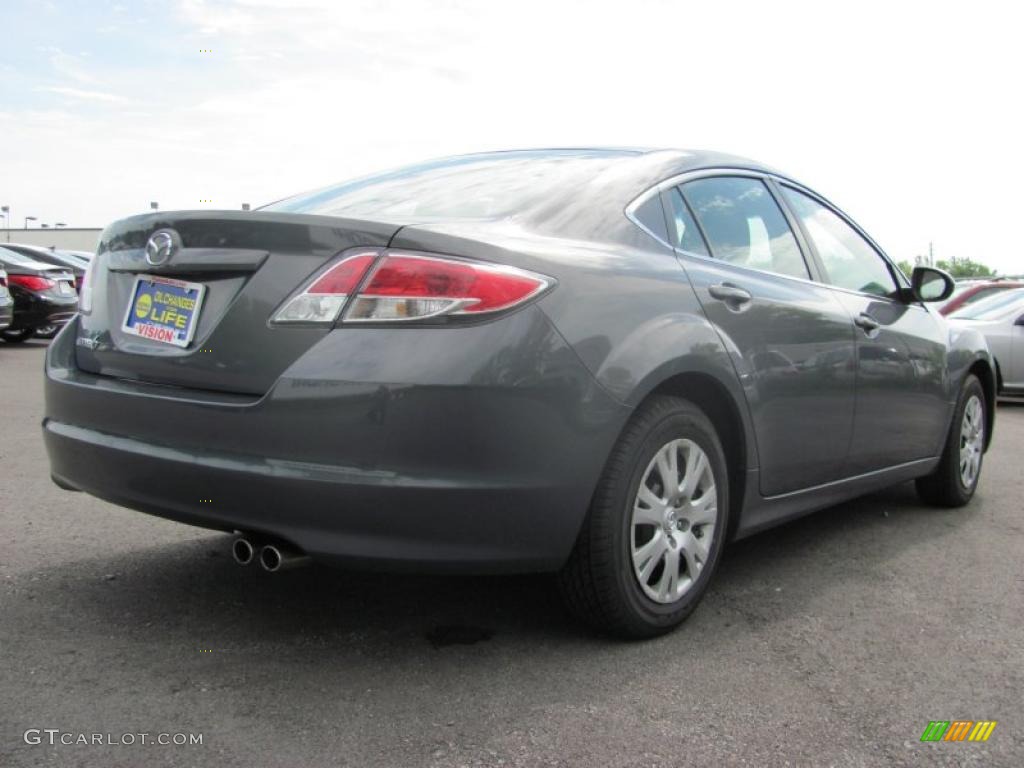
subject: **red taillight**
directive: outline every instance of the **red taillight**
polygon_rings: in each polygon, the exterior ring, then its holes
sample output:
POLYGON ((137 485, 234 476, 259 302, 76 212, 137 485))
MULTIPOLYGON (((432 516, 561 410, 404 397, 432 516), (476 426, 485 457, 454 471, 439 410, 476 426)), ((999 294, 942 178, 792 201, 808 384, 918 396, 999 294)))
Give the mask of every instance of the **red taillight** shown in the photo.
POLYGON ((348 295, 353 292, 368 269, 378 255, 376 251, 371 251, 348 257, 329 269, 315 280, 305 293, 313 294, 348 295))
POLYGON ((516 268, 426 254, 386 251, 379 249, 360 249, 342 255, 341 259, 311 280, 308 285, 284 304, 274 315, 273 322, 334 323, 345 307, 343 322, 409 321, 450 315, 475 315, 509 309, 535 296, 552 283, 548 278, 516 268), (369 276, 357 294, 353 295, 369 271, 369 276))
POLYGON ((19 286, 27 290, 34 291, 41 291, 55 287, 56 282, 47 278, 29 275, 9 275, 8 278, 11 284, 19 286))
POLYGON ((381 251, 374 249, 361 249, 357 252, 346 255, 312 280, 309 285, 287 301, 273 316, 273 323, 335 323, 349 296, 355 289, 381 251))
POLYGON ((421 254, 388 252, 380 261, 345 315, 345 321, 393 321, 412 320, 443 315, 470 315, 509 309, 527 300, 546 288, 551 282, 542 276, 509 267, 421 254))

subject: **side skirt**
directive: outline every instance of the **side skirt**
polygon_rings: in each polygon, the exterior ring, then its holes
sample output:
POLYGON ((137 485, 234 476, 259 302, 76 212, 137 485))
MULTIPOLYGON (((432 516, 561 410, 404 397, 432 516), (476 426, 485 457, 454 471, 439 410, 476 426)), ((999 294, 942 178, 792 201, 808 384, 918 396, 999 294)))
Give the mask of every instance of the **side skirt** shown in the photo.
POLYGON ((747 472, 746 487, 746 497, 749 501, 744 509, 734 538, 739 539, 804 515, 880 489, 901 483, 930 473, 939 464, 940 456, 918 460, 778 496, 764 497, 758 493, 758 470, 747 472))

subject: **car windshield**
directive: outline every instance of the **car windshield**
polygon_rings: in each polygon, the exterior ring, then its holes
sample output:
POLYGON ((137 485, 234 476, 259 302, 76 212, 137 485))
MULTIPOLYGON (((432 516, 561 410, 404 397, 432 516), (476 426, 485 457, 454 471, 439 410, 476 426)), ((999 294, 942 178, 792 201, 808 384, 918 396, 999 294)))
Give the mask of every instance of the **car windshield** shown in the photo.
POLYGON ((1019 305, 1024 305, 1024 289, 1016 289, 998 293, 969 305, 951 314, 951 318, 978 320, 993 320, 1011 312, 1019 305))
POLYGON ((578 189, 611 166, 615 160, 632 153, 626 150, 558 150, 496 153, 449 158, 403 168, 343 183, 313 192, 301 194, 265 206, 260 210, 355 217, 381 217, 432 220, 451 218, 489 219, 507 217, 550 201, 552 196, 578 189))

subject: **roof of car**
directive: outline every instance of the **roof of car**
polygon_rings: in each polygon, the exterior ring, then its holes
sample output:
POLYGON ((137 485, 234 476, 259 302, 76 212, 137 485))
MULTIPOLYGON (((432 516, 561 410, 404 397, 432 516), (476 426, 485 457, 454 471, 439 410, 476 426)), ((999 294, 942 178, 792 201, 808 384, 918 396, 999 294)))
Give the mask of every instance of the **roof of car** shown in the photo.
POLYGON ((746 157, 712 150, 671 148, 599 146, 582 146, 578 147, 555 147, 528 149, 515 149, 476 153, 458 156, 462 158, 496 158, 503 155, 520 157, 531 156, 539 160, 559 156, 603 156, 609 160, 621 159, 623 164, 639 168, 662 168, 670 174, 715 167, 738 168, 774 172, 770 167, 746 157))
POLYGON ((786 176, 774 168, 746 157, 717 151, 696 149, 594 146, 590 147, 575 147, 507 150, 496 152, 479 153, 440 159, 438 163, 461 160, 470 161, 474 158, 492 160, 507 156, 521 161, 534 159, 540 162, 557 157, 595 157, 605 160, 607 169, 601 176, 615 178, 615 184, 623 194, 632 189, 632 194, 637 194, 669 178, 692 171, 715 168, 740 169, 786 176))
POLYGON ((516 149, 437 158, 372 174, 288 197, 257 209, 262 211, 364 217, 383 216, 409 224, 427 220, 503 218, 508 210, 515 210, 524 218, 551 220, 553 212, 583 202, 595 209, 604 208, 607 216, 658 183, 685 172, 710 168, 736 168, 771 172, 766 166, 736 155, 699 150, 616 147, 568 147, 562 148, 516 149), (490 207, 488 214, 466 214, 455 200, 485 201, 490 207))

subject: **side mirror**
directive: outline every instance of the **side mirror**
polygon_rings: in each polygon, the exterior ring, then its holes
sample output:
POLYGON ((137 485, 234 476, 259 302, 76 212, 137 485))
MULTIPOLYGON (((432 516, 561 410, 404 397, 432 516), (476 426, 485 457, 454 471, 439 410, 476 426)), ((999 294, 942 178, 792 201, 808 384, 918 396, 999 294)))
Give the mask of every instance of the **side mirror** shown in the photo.
POLYGON ((953 279, 946 271, 932 267, 918 266, 913 269, 911 280, 913 299, 924 302, 930 302, 941 301, 948 298, 953 292, 955 288, 955 283, 953 279))

